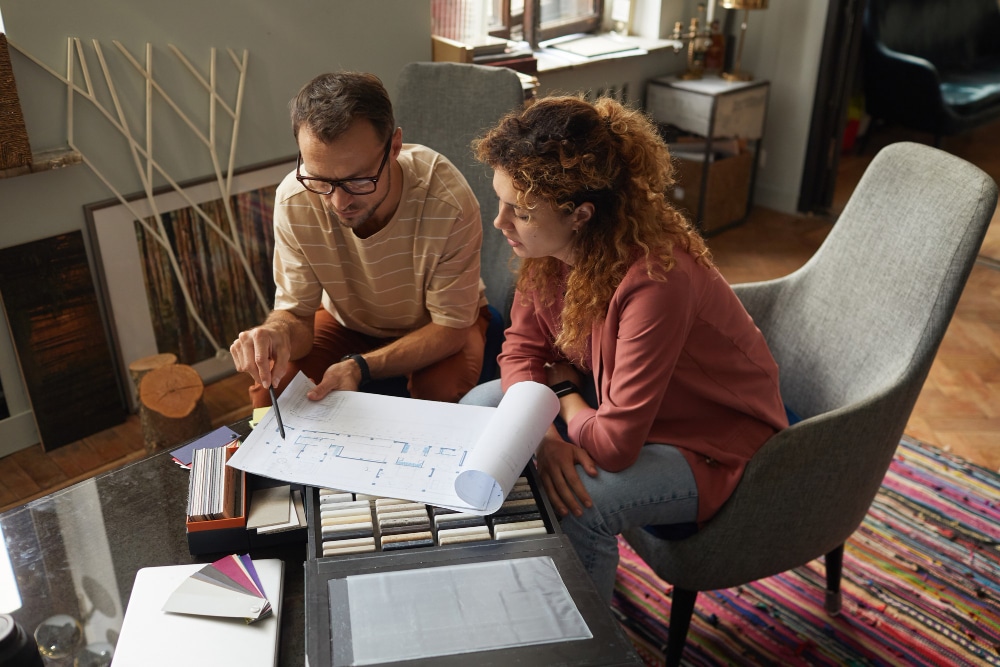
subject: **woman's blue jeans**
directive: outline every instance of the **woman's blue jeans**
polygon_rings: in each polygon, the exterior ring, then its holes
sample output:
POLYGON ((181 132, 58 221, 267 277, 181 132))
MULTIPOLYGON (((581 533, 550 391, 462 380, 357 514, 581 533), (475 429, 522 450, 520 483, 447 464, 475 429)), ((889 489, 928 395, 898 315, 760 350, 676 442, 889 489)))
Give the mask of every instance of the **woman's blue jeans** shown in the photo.
MULTIPOLYGON (((578 473, 593 502, 592 508, 585 508, 581 517, 568 515, 560 519, 562 530, 569 538, 599 593, 609 604, 613 593, 618 561, 617 535, 628 528, 656 525, 692 523, 697 520, 698 496, 693 475, 688 464, 678 449, 670 445, 648 443, 642 449, 637 461, 627 469, 615 473, 599 470, 597 477, 591 477, 578 466, 578 473)), ((496 380, 473 388, 460 402, 464 404, 496 406, 502 397, 500 381, 496 380)))

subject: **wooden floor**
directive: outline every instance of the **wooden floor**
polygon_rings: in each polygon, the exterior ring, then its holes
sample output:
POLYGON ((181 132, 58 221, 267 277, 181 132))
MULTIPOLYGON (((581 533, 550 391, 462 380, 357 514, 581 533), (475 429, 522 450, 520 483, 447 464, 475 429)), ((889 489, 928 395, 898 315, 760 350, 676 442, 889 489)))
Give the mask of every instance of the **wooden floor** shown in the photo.
MULTIPOLYGON (((985 244, 910 420, 905 433, 994 470, 1000 470, 1000 213, 995 215, 985 244)), ((885 142, 908 139, 928 144, 927 136, 878 131, 862 154, 842 157, 833 209, 829 218, 788 215, 757 207, 744 224, 712 237, 709 242, 721 271, 731 283, 772 278, 787 274, 802 265, 821 244, 872 156, 885 142)), ((0 458, 0 511, 146 456, 137 417, 133 416, 124 424, 46 453, 37 445, 0 458)), ((240 374, 206 386, 205 401, 215 426, 233 422, 251 413, 246 391, 250 377, 240 374)), ((1000 183, 1000 123, 993 128, 946 140, 942 148, 978 165, 1000 183)))
MULTIPOLYGON (((130 415, 125 423, 46 453, 39 444, 0 458, 0 511, 6 510, 38 497, 147 456, 144 446, 138 415, 130 415)), ((252 410, 247 390, 250 384, 250 377, 245 374, 237 374, 206 386, 204 400, 214 427, 233 423, 250 415, 252 410)))
MULTIPOLYGON (((994 215, 980 254, 906 428, 907 434, 995 471, 1000 471, 1000 208, 994 215)), ((830 220, 812 217, 788 216, 756 207, 746 223, 708 240, 717 262, 729 282, 734 283, 780 277, 802 265, 822 242, 873 156, 885 144, 897 141, 931 142, 930 136, 880 128, 873 135, 863 153, 842 156, 840 163, 837 184, 830 220)), ((1000 184, 1000 123, 959 137, 945 138, 941 148, 978 165, 1000 184)))

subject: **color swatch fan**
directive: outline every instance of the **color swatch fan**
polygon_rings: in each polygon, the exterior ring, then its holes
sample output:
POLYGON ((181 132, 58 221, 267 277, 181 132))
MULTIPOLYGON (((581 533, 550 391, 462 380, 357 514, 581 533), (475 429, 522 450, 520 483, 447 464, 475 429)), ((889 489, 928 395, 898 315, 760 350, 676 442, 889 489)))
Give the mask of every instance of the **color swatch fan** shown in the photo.
POLYGON ((272 614, 271 604, 267 599, 254 564, 249 555, 230 555, 203 567, 182 581, 163 605, 162 611, 184 614, 233 618, 243 618, 249 625, 272 614))

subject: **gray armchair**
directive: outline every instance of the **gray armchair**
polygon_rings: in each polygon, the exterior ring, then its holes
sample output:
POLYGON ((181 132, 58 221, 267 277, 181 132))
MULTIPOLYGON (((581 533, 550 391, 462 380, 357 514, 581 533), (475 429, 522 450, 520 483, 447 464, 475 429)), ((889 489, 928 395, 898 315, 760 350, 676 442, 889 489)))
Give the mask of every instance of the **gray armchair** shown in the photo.
POLYGON ((503 115, 523 104, 525 95, 520 79, 514 71, 507 68, 468 64, 416 62, 405 65, 400 74, 394 106, 398 125, 402 128, 404 142, 423 144, 445 155, 463 173, 479 200, 484 228, 481 271, 489 302, 507 321, 514 290, 514 277, 509 264, 512 253, 504 238, 491 226, 499 207, 492 185, 492 171, 474 159, 470 142, 496 124, 503 115))
POLYGON ((783 572, 826 554, 828 612, 840 612, 840 567, 844 543, 862 521, 882 481, 973 264, 997 203, 997 185, 977 167, 932 147, 900 142, 883 149, 872 161, 826 241, 804 267, 781 279, 737 286, 737 293, 765 336, 780 367, 782 394, 787 405, 804 420, 775 435, 752 459, 738 488, 718 514, 690 539, 662 540, 646 529, 629 530, 624 537, 659 576, 674 586, 666 664, 679 664, 698 591, 732 587, 783 572))

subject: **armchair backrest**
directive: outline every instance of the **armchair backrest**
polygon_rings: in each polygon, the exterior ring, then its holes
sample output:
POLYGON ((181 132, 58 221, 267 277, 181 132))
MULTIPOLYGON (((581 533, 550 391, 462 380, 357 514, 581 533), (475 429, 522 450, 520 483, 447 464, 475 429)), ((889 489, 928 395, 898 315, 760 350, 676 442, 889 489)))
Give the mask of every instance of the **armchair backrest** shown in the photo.
POLYGON ((896 385, 911 384, 914 401, 952 315, 996 205, 996 183, 978 168, 936 148, 905 142, 885 147, 872 161, 824 244, 801 269, 775 282, 775 288, 767 303, 754 304, 753 295, 740 293, 768 341, 782 370, 782 394, 790 407, 805 418, 871 397, 896 385))
POLYGON ((995 0, 869 0, 867 7, 866 30, 880 43, 897 52, 926 59, 939 68, 954 69, 972 63, 986 55, 1000 53, 1000 7, 995 0))
POLYGON ((403 129, 403 142, 423 144, 443 154, 464 174, 479 202, 482 216, 483 236, 481 274, 485 283, 488 300, 508 321, 515 277, 510 264, 512 253, 504 238, 492 225, 498 209, 498 201, 492 187, 492 171, 473 158, 471 141, 496 124, 503 115, 523 104, 525 94, 519 76, 511 69, 468 64, 419 62, 405 65, 399 77, 394 108, 398 125, 403 129))

